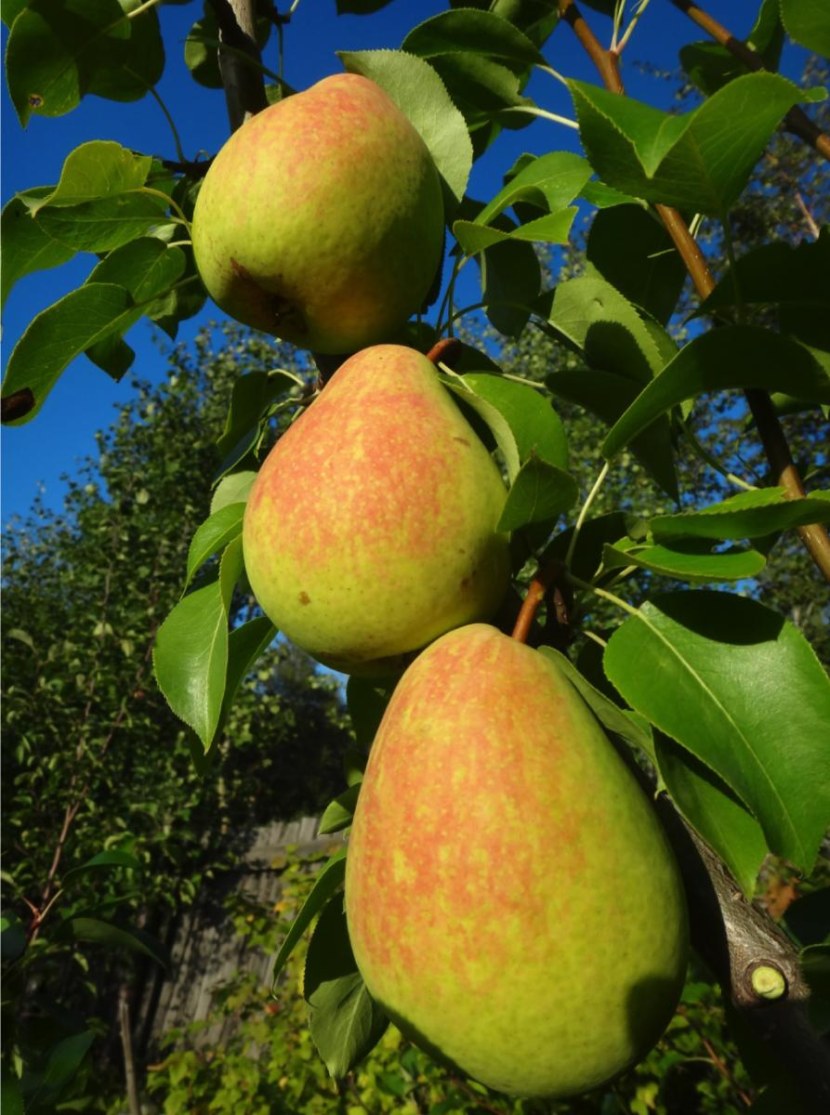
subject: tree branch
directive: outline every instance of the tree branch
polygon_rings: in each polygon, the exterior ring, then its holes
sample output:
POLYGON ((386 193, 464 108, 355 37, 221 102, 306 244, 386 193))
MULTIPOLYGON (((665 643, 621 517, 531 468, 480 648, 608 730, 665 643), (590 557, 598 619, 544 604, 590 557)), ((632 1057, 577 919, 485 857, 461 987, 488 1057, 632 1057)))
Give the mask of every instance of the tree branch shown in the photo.
POLYGON ((231 130, 236 130, 249 117, 268 106, 260 67, 261 55, 255 36, 255 25, 254 0, 210 0, 219 27, 220 43, 229 48, 225 51, 220 44, 218 55, 219 66, 225 92, 231 130), (254 64, 246 64, 246 57, 254 64))
MULTIPOLYGON (((771 470, 774 484, 782 486, 790 498, 802 498, 805 490, 768 392, 753 388, 745 393, 759 432, 771 470)), ((679 212, 668 206, 656 204, 655 208, 686 266, 701 299, 708 297, 714 287, 714 281, 700 249, 679 212)), ((617 54, 604 49, 582 16, 573 0, 558 0, 561 19, 569 24, 595 65, 607 90, 624 95, 624 87, 619 74, 617 54)), ((810 525, 796 528, 802 542, 826 581, 830 582, 830 537, 822 526, 810 525)), ((671 0, 679 6, 697 10, 688 0, 671 0)))

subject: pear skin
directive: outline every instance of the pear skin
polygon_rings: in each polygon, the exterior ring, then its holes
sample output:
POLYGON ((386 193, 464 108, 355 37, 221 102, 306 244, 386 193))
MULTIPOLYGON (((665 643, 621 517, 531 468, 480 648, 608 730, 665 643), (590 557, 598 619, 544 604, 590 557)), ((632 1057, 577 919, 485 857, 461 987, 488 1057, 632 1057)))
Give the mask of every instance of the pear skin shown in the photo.
POLYGON ((317 659, 343 672, 377 676, 403 668, 409 656, 452 627, 493 616, 509 584, 508 536, 496 530, 507 494, 499 469, 441 383, 434 365, 416 350, 388 344, 361 351, 342 364, 314 402, 284 433, 264 462, 251 491, 242 525, 245 567, 257 601, 279 629, 317 659))
POLYGON ((192 223, 192 238, 197 268, 210 295, 223 310, 236 319, 305 348, 328 354, 349 353, 390 337, 422 305, 441 264, 444 223, 441 181, 427 146, 413 125, 379 86, 358 74, 335 75, 256 114, 232 135, 211 164, 198 195, 192 223))
POLYGON ((645 795, 581 699, 551 659, 482 623, 451 631, 424 650, 398 682, 371 750, 349 840, 344 898, 353 953, 370 992, 409 1038, 484 1084, 507 1094, 561 1098, 595 1089, 642 1058, 669 1022, 683 985, 687 954, 687 917, 683 890, 673 855, 645 795))

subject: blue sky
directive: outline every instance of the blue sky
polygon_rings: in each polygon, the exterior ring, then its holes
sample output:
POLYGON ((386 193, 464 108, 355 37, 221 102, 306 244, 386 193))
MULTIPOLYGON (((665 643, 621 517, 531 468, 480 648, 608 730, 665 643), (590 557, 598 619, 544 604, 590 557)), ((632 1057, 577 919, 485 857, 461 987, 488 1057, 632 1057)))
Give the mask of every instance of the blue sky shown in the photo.
MULTIPOLYGON (((74 472, 80 459, 95 453, 94 433, 114 420, 116 406, 130 397, 130 372, 119 385, 82 357, 65 372, 40 413, 30 424, 2 430, 2 521, 28 510, 41 483, 48 505, 58 508, 65 490, 60 475, 74 472)), ((130 104, 118 104, 95 97, 86 98, 73 113, 55 119, 33 118, 25 131, 20 128, 4 84, 2 92, 2 198, 4 205, 16 191, 56 182, 66 153, 90 139, 111 139, 142 152, 176 158, 171 135, 158 105, 149 97, 130 104)), ((334 0, 302 0, 285 32, 285 79, 300 89, 342 68, 334 51, 398 47, 413 24, 446 9, 446 0, 396 0, 387 9, 368 17, 336 17, 334 0)), ((168 62, 159 90, 172 113, 188 156, 216 151, 229 135, 223 94, 194 84, 183 61, 183 44, 191 23, 201 15, 201 2, 160 8, 168 62)), ((665 107, 673 86, 637 67, 638 62, 653 62, 664 70, 676 67, 678 46, 704 36, 671 4, 654 0, 624 55, 624 75, 629 95, 665 107)), ((84 254, 63 267, 24 278, 11 292, 4 312, 2 344, 4 368, 10 351, 32 317, 84 280, 95 260, 84 254)), ((485 201, 501 186, 501 176, 525 150, 538 154, 555 149, 579 149, 576 133, 541 119, 521 132, 505 132, 474 168, 469 193, 485 201)), ((163 352, 171 343, 142 322, 127 337, 138 356, 131 372, 150 379, 160 378, 166 366, 163 352)), ((569 76, 597 80, 569 28, 560 27, 545 50, 551 64, 569 76)), ((739 35, 747 34, 758 0, 712 0, 704 6, 739 35)), ((546 74, 537 75, 528 91, 547 110, 572 116, 568 93, 546 74)), ((181 326, 179 340, 188 341, 205 321, 222 317, 210 303, 199 316, 181 326)), ((602 36, 610 35, 610 22, 586 9, 587 18, 602 36)), ((274 35, 266 50, 265 64, 276 69, 276 39, 274 35)), ((798 72, 801 52, 790 52, 787 72, 798 72)))

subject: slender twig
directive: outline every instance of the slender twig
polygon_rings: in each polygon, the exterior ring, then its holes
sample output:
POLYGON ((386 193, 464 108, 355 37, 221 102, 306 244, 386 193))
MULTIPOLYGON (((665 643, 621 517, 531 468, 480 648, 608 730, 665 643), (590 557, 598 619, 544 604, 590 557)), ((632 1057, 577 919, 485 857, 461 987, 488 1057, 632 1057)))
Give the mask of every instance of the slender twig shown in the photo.
MULTIPOLYGON (((775 484, 783 487, 790 498, 802 498, 805 494, 805 488, 792 458, 788 443, 769 394, 761 389, 746 389, 745 395, 757 427, 775 484)), ((665 205, 654 206, 680 255, 700 297, 705 300, 714 289, 715 283, 699 245, 691 235, 684 219, 677 210, 665 205)), ((561 19, 569 25, 594 64, 605 86, 609 91, 622 95, 626 92, 619 73, 618 58, 613 52, 604 49, 580 13, 574 0, 558 0, 561 19)), ((812 525, 796 528, 803 544, 826 580, 830 583, 830 536, 822 526, 812 525)), ((695 7, 686 0, 671 0, 679 6, 695 7)))

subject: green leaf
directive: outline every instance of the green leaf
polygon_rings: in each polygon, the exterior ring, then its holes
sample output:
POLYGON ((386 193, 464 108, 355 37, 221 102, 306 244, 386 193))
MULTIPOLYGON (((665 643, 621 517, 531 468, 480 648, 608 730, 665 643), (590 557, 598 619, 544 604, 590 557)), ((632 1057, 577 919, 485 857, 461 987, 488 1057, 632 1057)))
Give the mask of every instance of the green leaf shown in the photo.
MULTIPOLYGON (((131 242, 161 224, 165 219, 166 202, 158 197, 138 191, 87 202, 74 206, 54 206, 39 211, 38 220, 45 233, 76 251, 109 252, 131 242)), ((170 249, 182 255, 182 270, 185 259, 178 249, 170 249)))
POLYGON ((579 495, 579 488, 575 479, 568 473, 532 455, 521 467, 511 485, 497 528, 501 532, 508 533, 533 523, 552 521, 575 504, 579 495))
POLYGON ((658 596, 647 602, 612 635, 603 657, 606 674, 628 704, 713 770, 759 821, 770 849, 806 872, 812 869, 817 849, 830 819, 830 785, 826 780, 827 724, 830 720, 830 682, 805 639, 795 627, 757 602, 730 594, 705 591, 688 591, 658 596))
POLYGON ((368 750, 374 738, 391 695, 393 683, 386 683, 350 676, 347 683, 346 692, 348 712, 357 743, 363 748, 368 750))
POLYGON ((515 173, 511 173, 504 187, 475 217, 475 224, 488 225, 501 213, 521 201, 529 202, 552 213, 556 213, 575 199, 591 177, 591 167, 583 157, 569 152, 555 152, 538 157, 524 156, 520 161, 520 169, 515 173))
POLYGON ((278 952, 274 962, 273 978, 275 987, 277 978, 294 948, 313 919, 342 884, 345 877, 345 864, 346 848, 339 850, 326 861, 316 876, 313 886, 290 928, 278 952))
MULTIPOLYGON (((599 371, 556 372, 547 377, 546 383, 554 394, 584 407, 610 425, 614 424, 632 405, 639 395, 636 381, 612 373, 599 371)), ((631 442, 631 449, 643 466, 673 499, 678 499, 678 492, 670 425, 667 417, 663 417, 648 426, 631 442)))
POLYGON ((59 116, 71 111, 85 95, 93 94, 119 101, 130 101, 140 99, 160 78, 164 68, 164 54, 156 11, 147 9, 138 19, 129 20, 124 13, 139 5, 136 0, 76 0, 31 0, 12 23, 7 44, 6 65, 9 90, 21 123, 25 126, 33 113, 46 116, 59 116))
POLYGON ((700 107, 679 117, 582 82, 569 81, 585 151, 595 171, 607 184, 649 201, 713 215, 723 215, 741 193, 773 132, 790 108, 802 101, 816 102, 825 98, 824 90, 804 90, 776 74, 754 73, 736 78, 705 101, 700 107))
POLYGON ((377 1043, 388 1025, 388 1018, 371 997, 358 970, 350 945, 342 899, 336 896, 325 908, 316 926, 309 945, 304 978, 304 995, 310 1007, 309 1025, 312 1038, 332 1077, 338 1080, 350 1072, 377 1043))
POLYGON ((355 783, 337 797, 331 801, 322 814, 318 829, 319 834, 329 834, 337 832, 351 825, 360 789, 359 783, 355 783))
POLYGON ((123 868, 131 870, 140 871, 142 867, 141 862, 134 856, 117 848, 97 854, 82 864, 66 872, 63 877, 64 886, 69 880, 89 871, 110 870, 117 868, 123 868))
POLYGON ((211 515, 215 514, 221 509, 231 504, 240 502, 245 503, 257 475, 256 471, 244 470, 223 477, 217 486, 211 500, 210 511, 211 515))
POLYGON ((58 378, 72 360, 100 341, 117 333, 133 320, 134 302, 127 290, 116 284, 90 283, 73 291, 36 316, 21 337, 10 356, 3 384, 4 397, 26 388, 31 389, 36 404, 26 415, 10 424, 20 425, 33 420, 58 378))
POLYGON ((134 192, 145 185, 153 164, 152 157, 137 154, 115 142, 98 140, 85 143, 74 149, 65 159, 57 186, 49 193, 33 202, 29 209, 37 216, 46 206, 76 206, 82 203, 134 192))
POLYGON ((50 237, 37 221, 33 219, 29 207, 19 198, 15 196, 3 209, 0 225, 0 238, 2 242, 2 269, 0 273, 2 292, 0 303, 4 303, 9 292, 18 280, 33 272, 58 266, 73 257, 74 250, 50 237))
POLYGON ((158 631, 153 653, 154 669, 159 686, 174 713, 194 730, 206 749, 211 745, 219 724, 225 690, 228 661, 228 615, 233 589, 243 568, 240 538, 236 538, 226 549, 221 561, 218 580, 192 592, 175 606, 158 631))
POLYGON ((273 641, 277 633, 276 629, 267 617, 257 617, 235 627, 230 631, 228 643, 228 661, 222 714, 220 718, 220 724, 224 722, 238 688, 258 658, 273 641))
POLYGON ((222 549, 241 534, 245 504, 239 502, 226 505, 214 513, 198 527, 191 541, 188 553, 185 587, 189 584, 196 570, 210 557, 222 549))
POLYGON ((478 397, 492 404, 508 423, 521 461, 526 461, 533 455, 562 470, 568 470, 568 452, 565 428, 559 416, 549 401, 533 385, 520 383, 502 376, 476 372, 465 374, 462 378, 478 397))
POLYGON ((444 83, 451 98, 463 115, 474 144, 474 156, 478 157, 499 133, 502 125, 512 129, 529 126, 535 117, 528 113, 507 114, 504 110, 532 104, 521 92, 524 78, 503 64, 477 54, 459 52, 430 58, 430 63, 444 83))
POLYGON ((69 1084, 77 1072, 94 1041, 96 1035, 90 1029, 74 1034, 60 1040, 50 1048, 43 1073, 33 1099, 37 1102, 38 1092, 42 1090, 53 1098, 69 1084))
POLYGON ((591 224, 587 244, 587 258, 604 278, 625 298, 665 325, 674 310, 687 274, 683 263, 662 223, 650 212, 637 205, 626 204, 614 206, 597 212, 591 224))
POLYGON ((628 745, 642 752, 654 762, 654 743, 652 734, 647 724, 642 723, 635 713, 622 708, 588 681, 567 657, 551 647, 544 646, 539 648, 541 653, 553 661, 574 687, 605 729, 624 740, 628 745))
POLYGON ((698 510, 654 517, 648 525, 655 540, 663 541, 681 537, 693 537, 726 540, 761 538, 773 533, 809 524, 830 522, 830 492, 820 491, 809 493, 804 499, 792 499, 783 487, 774 487, 739 493, 723 501, 698 510))
POLYGON ((0 1109, 6 1115, 25 1115, 25 1108, 19 1080, 11 1075, 7 1075, 4 1068, 0 1077, 0 1109))
POLYGON ((474 223, 460 220, 453 223, 453 232, 466 256, 474 255, 496 244, 506 240, 515 240, 531 242, 563 244, 568 242, 571 227, 577 212, 575 206, 562 211, 535 219, 519 225, 514 229, 504 229, 478 225, 474 223))
POLYGON ((794 40, 812 51, 830 59, 830 21, 825 0, 781 0, 781 17, 788 35, 794 40))
POLYGON ((442 55, 465 51, 502 59, 522 67, 543 64, 545 60, 531 40, 510 22, 491 12, 464 8, 442 12, 422 23, 408 33, 400 49, 427 59, 442 55))
POLYGON ((655 380, 647 386, 615 424, 603 443, 602 452, 609 461, 657 418, 682 402, 707 392, 750 387, 762 388, 769 391, 781 390, 812 401, 830 403, 830 379, 807 349, 796 342, 756 326, 729 326, 701 335, 686 345, 655 380))
POLYGON ((0 955, 5 963, 12 963, 21 957, 27 948, 27 938, 25 929, 20 919, 15 913, 0 917, 0 955))
POLYGON ((687 821, 726 863, 744 893, 750 898, 753 894, 758 873, 768 850, 761 827, 718 777, 703 763, 668 738, 658 734, 655 743, 657 769, 676 807, 687 821))
POLYGON ((115 283, 127 289, 143 313, 158 298, 164 295, 183 273, 186 265, 185 253, 177 247, 170 247, 155 237, 141 237, 109 253, 91 272, 88 282, 115 283))
POLYGON ((125 928, 101 919, 87 916, 69 917, 61 924, 60 934, 68 936, 74 940, 102 944, 114 949, 124 949, 146 955, 168 970, 171 966, 170 958, 163 946, 149 934, 137 928, 125 928))
POLYGON ((531 243, 514 240, 508 240, 494 245, 478 257, 481 272, 482 296, 487 316, 492 325, 505 336, 518 337, 526 325, 540 292, 541 284, 541 272, 538 259, 531 243))
POLYGON ((484 422, 492 434, 504 460, 508 478, 511 483, 520 469, 520 454, 510 422, 499 407, 495 405, 485 396, 473 390, 466 382, 466 377, 441 375, 441 379, 444 384, 465 406, 469 406, 484 422))
POLYGON ((265 416, 266 408, 282 395, 305 387, 302 378, 294 373, 281 370, 275 370, 269 373, 253 372, 240 377, 234 382, 228 413, 223 432, 217 443, 220 453, 228 454, 245 438, 250 434, 252 443, 265 416))
POLYGON ((561 283, 556 287, 548 315, 549 326, 553 334, 580 353, 591 367, 614 373, 642 383, 648 382, 661 371, 665 363, 664 355, 654 336, 632 303, 610 283, 597 274, 588 274, 561 283))
POLYGON ((703 540, 694 539, 686 542, 678 541, 670 546, 656 544, 646 545, 632 543, 621 546, 605 545, 603 559, 605 568, 641 567, 664 576, 691 582, 739 581, 757 576, 767 563, 764 557, 759 551, 734 549, 715 553, 711 553, 711 544, 703 540))
POLYGON ((338 52, 346 70, 369 78, 379 84, 410 120, 421 135, 429 148, 444 184, 445 202, 448 212, 459 203, 465 192, 473 158, 472 144, 463 117, 450 98, 439 76, 427 61, 401 51, 378 50, 359 52, 338 52))

